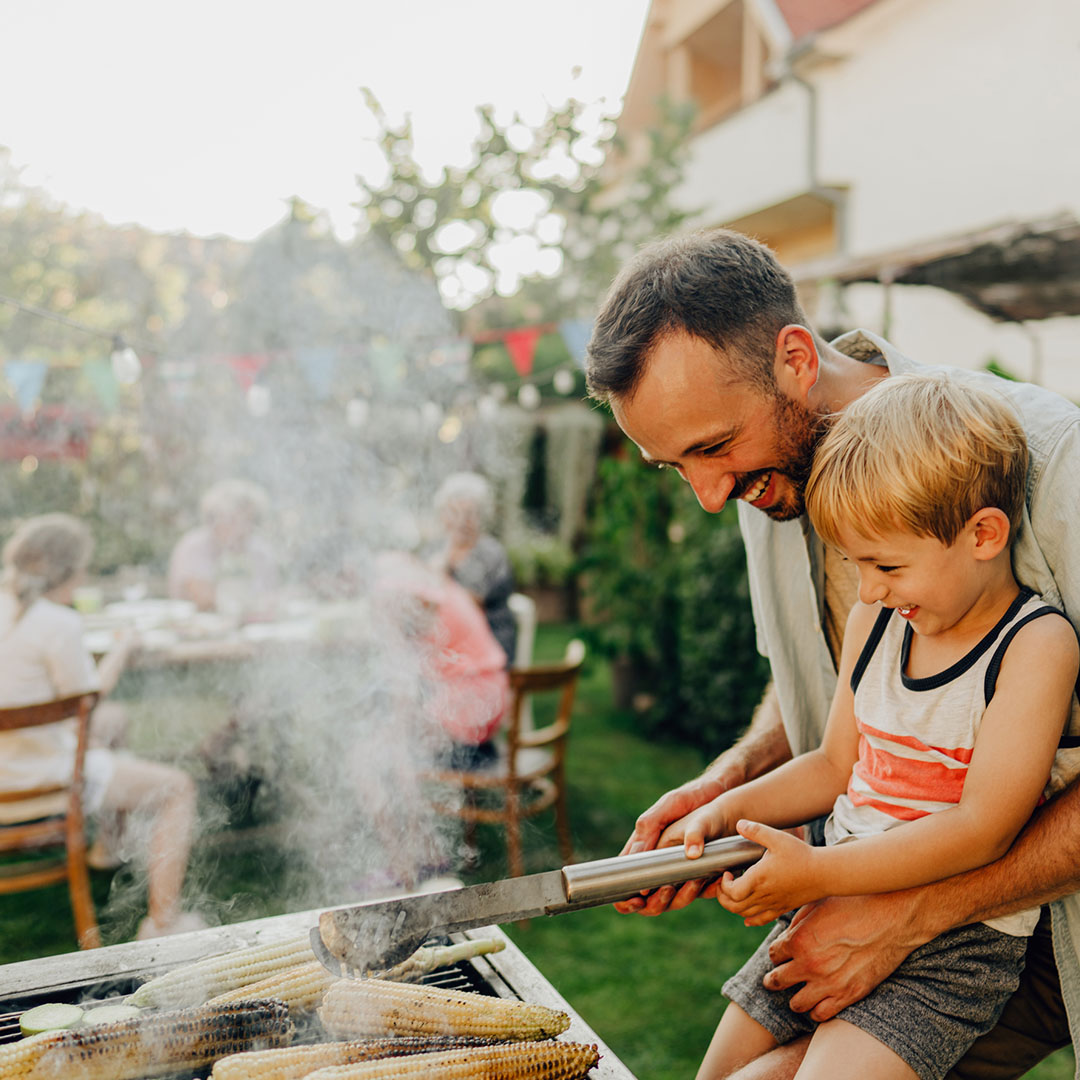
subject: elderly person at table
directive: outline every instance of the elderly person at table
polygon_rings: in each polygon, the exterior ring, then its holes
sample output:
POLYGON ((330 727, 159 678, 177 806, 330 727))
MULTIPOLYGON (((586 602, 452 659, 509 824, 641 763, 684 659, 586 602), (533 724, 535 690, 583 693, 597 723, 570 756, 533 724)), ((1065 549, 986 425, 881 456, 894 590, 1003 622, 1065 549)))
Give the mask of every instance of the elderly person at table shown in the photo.
POLYGON ((477 473, 461 472, 448 476, 435 495, 435 508, 445 535, 445 543, 434 559, 434 565, 447 573, 470 593, 481 608, 495 638, 506 654, 508 665, 514 661, 516 646, 516 623, 507 602, 515 587, 512 568, 504 548, 487 530, 494 508, 493 494, 488 481, 477 473))
POLYGON ((169 597, 193 602, 200 611, 224 610, 228 614, 250 615, 267 611, 277 584, 277 568, 272 549, 259 530, 267 514, 268 498, 264 490, 256 484, 240 479, 225 479, 213 485, 203 496, 200 506, 202 524, 186 533, 177 543, 171 555, 168 574, 169 597))
POLYGON ((493 737, 504 719, 509 703, 509 684, 504 654, 476 603, 463 586, 412 555, 399 552, 383 552, 375 560, 374 595, 379 614, 389 616, 407 644, 416 654, 427 677, 425 689, 426 708, 450 739, 442 757, 451 768, 473 769, 492 763, 497 755, 493 737))
MULTIPOLYGON (((107 695, 116 685, 130 649, 130 640, 122 637, 97 666, 83 642, 82 618, 71 607, 72 597, 90 559, 93 543, 86 525, 69 515, 56 513, 30 519, 17 530, 3 549, 3 576, 0 591, 0 707, 24 706, 89 692, 107 695)), ((195 814, 196 794, 192 778, 178 769, 103 747, 92 729, 90 748, 86 751, 83 802, 87 815, 126 814, 149 822, 149 912, 137 931, 140 939, 200 928, 206 924, 196 915, 180 910, 180 895, 186 871, 195 814)), ((77 739, 71 720, 38 728, 0 733, 0 790, 14 792, 69 782, 77 739)), ((2 806, 12 821, 34 816, 33 799, 2 806)), ((95 726, 104 706, 99 705, 92 722, 95 726)))

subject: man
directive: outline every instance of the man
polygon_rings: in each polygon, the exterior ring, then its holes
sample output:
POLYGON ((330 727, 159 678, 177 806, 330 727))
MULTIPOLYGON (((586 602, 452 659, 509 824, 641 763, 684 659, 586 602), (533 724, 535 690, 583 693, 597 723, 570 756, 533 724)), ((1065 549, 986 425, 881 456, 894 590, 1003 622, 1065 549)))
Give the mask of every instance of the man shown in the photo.
MULTIPOLYGON (((773 680, 745 736, 697 778, 668 793, 640 816, 624 851, 665 846, 664 829, 716 796, 819 744, 833 691, 843 629, 857 592, 852 569, 819 542, 803 514, 803 489, 816 443, 832 415, 889 374, 922 369, 876 336, 858 330, 827 345, 816 337, 798 303, 792 280, 767 248, 734 232, 714 230, 661 241, 642 251, 616 279, 599 314, 588 351, 587 372, 591 395, 609 403, 617 421, 650 464, 677 470, 709 513, 737 498, 760 649, 770 659, 773 680)), ((1032 943, 1023 982, 995 1030, 980 1039, 950 1077, 1018 1077, 1080 1028, 1080 896, 1080 784, 1074 784, 1039 811, 1006 856, 990 866, 904 893, 824 900, 801 911, 774 948, 770 989, 801 986, 791 1005, 825 1021, 878 984, 915 948, 951 927, 1053 902, 1053 949, 1046 911, 1032 943)), ((1080 607, 1080 515, 1075 508, 1074 479, 1080 466, 1080 410, 1048 390, 947 368, 954 377, 993 383, 1023 419, 1032 454, 1025 518, 1014 554, 1016 576, 1077 620, 1080 607)), ((697 880, 616 905, 620 910, 655 915, 716 891, 697 880)), ((791 1077, 805 1049, 805 1042, 784 1046, 741 1070, 738 1079, 791 1077)), ((1080 769, 1068 750, 1058 757, 1072 775, 1080 769)), ((1069 730, 1080 728, 1076 706, 1069 730)))

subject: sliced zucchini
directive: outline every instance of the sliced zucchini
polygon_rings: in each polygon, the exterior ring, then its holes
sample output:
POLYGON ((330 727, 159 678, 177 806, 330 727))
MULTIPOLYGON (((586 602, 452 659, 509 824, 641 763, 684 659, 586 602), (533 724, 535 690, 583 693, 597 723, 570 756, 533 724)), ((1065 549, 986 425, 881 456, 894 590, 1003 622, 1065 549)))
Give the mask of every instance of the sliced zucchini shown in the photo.
POLYGON ((74 1027, 83 1019, 84 1010, 78 1006, 64 1003, 47 1003, 35 1007, 23 1013, 20 1018, 20 1030, 26 1037, 48 1031, 74 1027))
POLYGON ((140 1015, 142 1010, 136 1006, 125 1004, 116 1004, 100 1006, 86 1010, 81 1021, 81 1026, 105 1024, 132 1018, 140 1015))

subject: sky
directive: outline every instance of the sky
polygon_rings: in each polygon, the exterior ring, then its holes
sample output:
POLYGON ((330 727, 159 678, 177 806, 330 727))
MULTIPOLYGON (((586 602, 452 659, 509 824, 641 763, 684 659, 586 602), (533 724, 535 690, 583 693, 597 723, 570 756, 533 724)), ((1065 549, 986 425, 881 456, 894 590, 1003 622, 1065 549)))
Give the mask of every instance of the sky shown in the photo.
POLYGON ((394 119, 412 115, 418 159, 428 168, 467 158, 478 104, 493 103, 506 117, 516 110, 534 119, 571 96, 590 103, 605 98, 615 113, 628 83, 649 0, 289 0, 92 0, 4 0, 0 56, 0 145, 8 148, 24 179, 73 207, 92 209, 114 224, 135 222, 152 229, 251 239, 280 219, 292 194, 326 211, 342 234, 355 220, 356 174, 375 175, 379 158, 370 141, 375 127, 362 102, 361 87, 369 87, 394 119))

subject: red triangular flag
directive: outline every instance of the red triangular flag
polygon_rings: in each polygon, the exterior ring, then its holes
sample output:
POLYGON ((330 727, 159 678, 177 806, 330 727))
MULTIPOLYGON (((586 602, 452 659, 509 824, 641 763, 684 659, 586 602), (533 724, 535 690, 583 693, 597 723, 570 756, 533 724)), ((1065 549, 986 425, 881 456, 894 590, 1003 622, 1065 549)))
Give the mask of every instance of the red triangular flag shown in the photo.
POLYGON ((505 332, 503 340, 510 355, 515 369, 520 376, 525 377, 531 373, 536 345, 542 332, 540 328, 532 327, 505 332))
POLYGON ((258 375, 269 362, 269 356, 259 354, 231 355, 227 361, 232 369, 236 381, 245 391, 250 389, 258 375))

